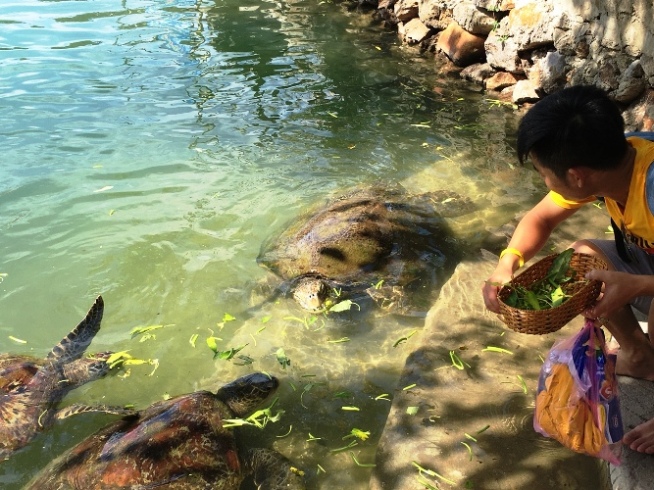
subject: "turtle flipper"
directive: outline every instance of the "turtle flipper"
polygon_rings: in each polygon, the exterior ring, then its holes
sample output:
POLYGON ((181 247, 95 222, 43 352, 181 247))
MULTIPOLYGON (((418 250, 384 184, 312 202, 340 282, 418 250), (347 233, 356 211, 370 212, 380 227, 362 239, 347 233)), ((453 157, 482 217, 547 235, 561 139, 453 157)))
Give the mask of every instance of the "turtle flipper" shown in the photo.
POLYGON ((126 417, 135 417, 138 413, 134 410, 121 407, 101 405, 72 404, 59 410, 53 415, 56 420, 61 420, 77 414, 95 412, 100 413, 104 413, 126 417))
POLYGON ((46 359, 53 362, 68 362, 80 358, 90 344, 95 335, 99 331, 104 309, 104 304, 102 296, 98 296, 85 317, 71 332, 56 345, 48 355, 46 359))
POLYGON ((282 455, 270 449, 257 448, 246 451, 243 459, 247 470, 251 471, 256 488, 270 490, 304 490, 306 487, 302 476, 303 472, 294 466, 282 455))

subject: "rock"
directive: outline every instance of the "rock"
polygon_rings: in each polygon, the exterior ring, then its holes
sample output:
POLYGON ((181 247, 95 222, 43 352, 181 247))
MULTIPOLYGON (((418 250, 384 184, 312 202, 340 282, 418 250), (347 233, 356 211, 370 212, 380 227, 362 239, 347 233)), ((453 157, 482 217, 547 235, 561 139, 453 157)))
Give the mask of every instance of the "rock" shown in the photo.
POLYGON ((427 38, 431 33, 431 29, 421 22, 419 18, 415 17, 405 24, 401 22, 398 26, 398 33, 403 41, 409 44, 416 44, 427 38))
POLYGON ((429 27, 438 30, 444 30, 452 20, 451 13, 451 4, 456 3, 457 0, 452 1, 442 0, 419 0, 418 3, 419 13, 419 17, 422 22, 429 27))
POLYGON ((453 21, 440 35, 436 46, 438 51, 445 53, 457 66, 466 66, 483 60, 485 56, 484 47, 484 37, 473 34, 466 31, 453 21))
POLYGON ((631 131, 639 130, 646 131, 652 131, 654 128, 654 89, 648 89, 623 112, 626 128, 631 131))
POLYGON ((555 51, 550 51, 542 57, 536 60, 529 72, 529 78, 533 83, 536 88, 541 90, 548 94, 555 92, 565 85, 566 63, 565 57, 555 51))
POLYGON ((497 72, 491 77, 487 79, 485 83, 487 90, 500 91, 505 88, 509 86, 515 85, 520 79, 524 79, 524 76, 516 75, 506 72, 497 72))
POLYGON ((510 11, 515 8, 515 4, 514 0, 473 0, 473 2, 477 7, 482 8, 489 11, 504 12, 510 11))
POLYGON ((516 83, 513 90, 513 95, 512 99, 514 103, 519 104, 527 102, 534 102, 540 99, 540 96, 537 92, 537 88, 533 82, 527 79, 528 80, 521 80, 516 83))
POLYGON ((486 36, 491 32, 497 22, 495 18, 487 11, 482 10, 475 5, 472 1, 467 1, 457 4, 452 11, 452 18, 463 28, 467 31, 474 34, 486 36))
POLYGON ((392 9, 396 2, 396 0, 379 0, 377 7, 379 9, 392 9))
POLYGON ((592 39, 588 22, 584 22, 579 18, 564 17, 559 25, 554 32, 554 48, 561 54, 565 56, 575 56, 581 58, 586 58, 589 54, 590 47, 589 46, 592 39))
POLYGON ((407 22, 412 19, 418 16, 418 0, 399 0, 393 5, 394 12, 399 22, 407 22))
POLYGON ((478 84, 483 85, 485 79, 487 79, 497 72, 487 63, 477 63, 468 66, 461 71, 460 74, 461 77, 467 80, 478 84))
POLYGON ((619 86, 612 95, 617 102, 624 103, 630 103, 641 95, 645 89, 647 84, 644 78, 644 72, 639 60, 634 60, 622 74, 619 81, 619 86))
POLYGON ((654 86, 654 47, 650 54, 643 54, 641 58, 641 66, 644 72, 644 74, 647 79, 647 81, 650 86, 654 86))

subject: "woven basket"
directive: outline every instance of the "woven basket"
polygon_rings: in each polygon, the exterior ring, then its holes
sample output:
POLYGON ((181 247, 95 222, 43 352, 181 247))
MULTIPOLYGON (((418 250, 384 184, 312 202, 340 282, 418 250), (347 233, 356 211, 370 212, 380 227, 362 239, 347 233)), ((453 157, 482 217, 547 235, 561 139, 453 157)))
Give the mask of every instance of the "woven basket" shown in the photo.
MULTIPOLYGON (((553 254, 542 259, 529 267, 507 284, 501 288, 498 294, 501 317, 508 327, 517 332, 532 334, 544 334, 553 332, 558 330, 579 314, 592 305, 600 293, 602 281, 589 281, 585 283, 572 284, 567 287, 563 286, 564 292, 572 296, 555 308, 539 310, 521 310, 508 305, 504 302, 512 292, 512 285, 518 285, 528 288, 537 281, 545 277, 557 254, 553 254)), ((576 271, 576 279, 581 280, 590 269, 606 269, 607 265, 602 259, 586 254, 574 253, 571 258, 569 276, 576 271)))

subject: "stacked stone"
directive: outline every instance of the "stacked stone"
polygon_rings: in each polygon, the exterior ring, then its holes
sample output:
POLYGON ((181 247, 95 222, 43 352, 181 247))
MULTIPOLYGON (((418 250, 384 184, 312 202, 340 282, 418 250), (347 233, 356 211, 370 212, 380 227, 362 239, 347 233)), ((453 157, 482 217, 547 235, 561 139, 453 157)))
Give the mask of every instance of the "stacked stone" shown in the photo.
POLYGON ((403 42, 433 49, 438 56, 446 56, 456 67, 461 68, 461 76, 497 93, 499 98, 521 104, 532 102, 565 86, 584 84, 596 85, 604 90, 625 109, 625 118, 629 129, 653 130, 654 123, 654 2, 618 0, 567 0, 378 0, 376 7, 381 16, 395 25, 403 42))

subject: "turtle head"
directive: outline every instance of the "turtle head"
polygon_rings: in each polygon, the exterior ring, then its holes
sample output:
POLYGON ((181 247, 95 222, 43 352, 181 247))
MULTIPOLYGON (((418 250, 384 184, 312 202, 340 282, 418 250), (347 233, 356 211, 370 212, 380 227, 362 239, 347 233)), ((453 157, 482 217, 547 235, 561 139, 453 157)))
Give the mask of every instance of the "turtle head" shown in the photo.
POLYGON ((69 385, 76 386, 98 379, 106 375, 110 369, 107 360, 112 353, 107 352, 102 353, 96 353, 91 356, 82 358, 63 365, 63 375, 69 385))
POLYGON ((324 308, 324 303, 329 294, 329 288, 327 284, 322 278, 312 275, 308 275, 300 278, 296 281, 292 289, 292 295, 296 302, 304 309, 311 312, 321 312, 324 308))
POLYGON ((279 385, 278 379, 269 375, 262 373, 253 373, 237 379, 219 389, 216 396, 226 404, 236 416, 241 417, 247 415, 268 398, 271 394, 275 392, 279 385))

